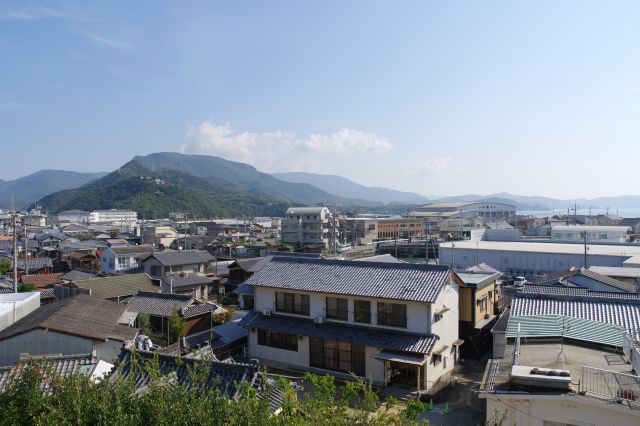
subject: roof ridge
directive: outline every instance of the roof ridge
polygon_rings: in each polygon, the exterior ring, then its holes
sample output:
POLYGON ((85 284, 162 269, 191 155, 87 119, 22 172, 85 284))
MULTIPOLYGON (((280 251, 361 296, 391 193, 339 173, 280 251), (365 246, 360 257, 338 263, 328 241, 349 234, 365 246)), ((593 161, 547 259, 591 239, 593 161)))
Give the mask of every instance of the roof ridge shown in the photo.
POLYGON ((363 268, 363 267, 372 266, 379 268, 390 269, 409 269, 432 270, 451 270, 450 266, 446 265, 419 264, 413 263, 392 263, 369 261, 360 261, 337 259, 313 258, 289 256, 272 256, 270 262, 277 262, 303 263, 324 264, 328 264, 330 263, 344 265, 348 265, 363 268))

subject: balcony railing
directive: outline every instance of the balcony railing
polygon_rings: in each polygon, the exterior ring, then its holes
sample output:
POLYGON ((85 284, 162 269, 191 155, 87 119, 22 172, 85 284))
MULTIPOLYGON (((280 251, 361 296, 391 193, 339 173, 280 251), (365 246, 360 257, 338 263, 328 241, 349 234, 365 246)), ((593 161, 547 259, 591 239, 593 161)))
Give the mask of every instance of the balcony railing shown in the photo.
POLYGON ((640 404, 640 376, 623 373, 619 373, 587 366, 583 366, 580 387, 580 393, 589 396, 593 396, 615 401, 620 402, 624 401, 630 404, 636 405, 640 404))

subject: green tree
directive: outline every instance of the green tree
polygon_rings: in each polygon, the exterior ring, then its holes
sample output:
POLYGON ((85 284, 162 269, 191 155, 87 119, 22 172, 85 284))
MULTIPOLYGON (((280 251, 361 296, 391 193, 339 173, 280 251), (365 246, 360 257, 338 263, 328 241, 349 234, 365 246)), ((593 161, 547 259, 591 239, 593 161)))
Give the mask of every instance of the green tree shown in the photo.
POLYGON ((149 336, 150 336, 152 329, 151 331, 150 320, 150 315, 146 313, 140 313, 137 317, 138 326, 143 334, 149 336))
POLYGON ((0 260, 0 275, 5 275, 11 268, 11 262, 9 259, 3 258, 5 259, 0 260))
POLYGON ((33 292, 38 290, 38 288, 33 284, 23 284, 19 287, 18 291, 21 293, 26 292, 33 292))
POLYGON ((142 376, 130 373, 127 379, 117 373, 109 379, 94 383, 90 377, 79 372, 63 379, 45 360, 30 360, 19 375, 14 376, 5 385, 4 392, 0 394, 0 425, 105 425, 132 426, 153 424, 162 426, 192 424, 205 425, 318 426, 322 425, 339 426, 363 425, 382 426, 422 424, 416 417, 421 408, 418 402, 408 403, 408 409, 398 408, 394 400, 388 400, 385 409, 381 405, 377 395, 364 380, 347 381, 338 387, 333 377, 308 374, 304 377, 309 389, 302 398, 298 398, 290 383, 282 377, 277 380, 277 386, 283 402, 279 415, 273 415, 269 401, 274 389, 264 384, 257 390, 247 382, 240 382, 231 387, 211 385, 210 369, 206 361, 195 364, 188 371, 190 385, 184 386, 169 380, 161 372, 158 357, 145 361, 135 358, 135 352, 132 356, 131 371, 144 371, 144 377, 148 377, 142 392, 136 392, 136 382, 142 376), (235 397, 231 399, 225 389, 236 389, 235 397))
POLYGON ((184 331, 185 323, 183 318, 179 315, 178 310, 178 306, 174 305, 173 313, 169 320, 168 327, 169 331, 168 342, 169 344, 174 343, 181 337, 184 335, 184 331))

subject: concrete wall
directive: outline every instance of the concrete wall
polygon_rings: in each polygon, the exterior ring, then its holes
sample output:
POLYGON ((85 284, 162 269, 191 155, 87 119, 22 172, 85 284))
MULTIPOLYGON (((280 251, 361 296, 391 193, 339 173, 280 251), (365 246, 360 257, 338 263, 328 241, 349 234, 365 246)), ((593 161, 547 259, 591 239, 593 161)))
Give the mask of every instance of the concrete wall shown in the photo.
POLYGON ((69 355, 74 354, 92 353, 94 348, 94 344, 93 340, 61 333, 49 330, 39 329, 35 329, 0 341, 0 366, 11 365, 19 360, 20 353, 28 353, 32 355, 57 354, 69 355))
POLYGON ((0 331, 11 325, 15 322, 26 316, 40 307, 40 292, 32 292, 30 293, 18 293, 18 295, 8 294, 0 295, 0 331), (14 305, 13 300, 16 300, 14 305))
POLYGON ((123 346, 123 342, 112 340, 104 342, 96 342, 95 346, 96 356, 103 360, 111 363, 117 359, 120 353, 123 346))
POLYGON ((526 399, 518 399, 502 394, 497 398, 487 398, 487 422, 490 423, 495 417, 494 413, 498 412, 498 418, 506 412, 506 416, 502 426, 547 426, 548 424, 589 425, 637 426, 640 422, 640 411, 630 409, 624 406, 605 401, 601 401, 587 397, 566 395, 554 395, 546 397, 536 395, 526 399))
POLYGON ((507 341, 505 332, 495 332, 497 333, 492 333, 493 337, 493 348, 492 359, 498 359, 503 358, 507 341))

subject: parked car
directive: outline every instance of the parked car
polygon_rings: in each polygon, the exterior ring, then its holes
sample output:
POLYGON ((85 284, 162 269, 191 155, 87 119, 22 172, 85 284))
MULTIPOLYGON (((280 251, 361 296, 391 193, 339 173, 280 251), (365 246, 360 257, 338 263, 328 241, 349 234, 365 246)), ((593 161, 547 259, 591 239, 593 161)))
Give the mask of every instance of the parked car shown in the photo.
POLYGON ((522 287, 523 285, 528 283, 528 282, 525 277, 521 276, 516 276, 518 277, 515 277, 513 284, 516 287, 522 287))

